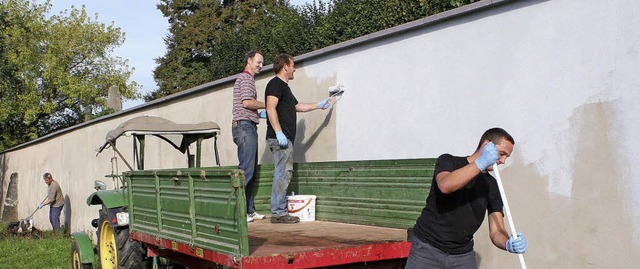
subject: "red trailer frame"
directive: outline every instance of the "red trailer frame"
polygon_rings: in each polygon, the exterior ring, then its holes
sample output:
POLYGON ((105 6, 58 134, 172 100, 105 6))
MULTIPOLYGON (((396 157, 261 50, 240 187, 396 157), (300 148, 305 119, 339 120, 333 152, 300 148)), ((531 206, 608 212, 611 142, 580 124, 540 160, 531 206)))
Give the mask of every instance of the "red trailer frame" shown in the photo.
MULTIPOLYGON (((331 233, 339 233, 343 236, 359 231, 363 233, 376 233, 368 240, 357 240, 346 238, 344 242, 338 242, 334 245, 319 243, 313 247, 285 246, 293 241, 275 247, 281 250, 268 251, 253 249, 250 255, 242 257, 221 253, 211 250, 198 247, 193 247, 186 243, 173 241, 144 233, 132 231, 130 237, 146 244, 149 256, 161 256, 191 268, 219 268, 223 266, 241 269, 269 269, 278 268, 282 269, 305 268, 357 268, 366 264, 366 268, 403 268, 410 250, 411 243, 397 237, 406 235, 406 230, 329 222, 318 222, 318 225, 325 225, 319 229, 331 233), (327 225, 335 226, 332 232, 327 230, 327 225), (380 240, 386 233, 389 240, 380 240), (287 247, 289 251, 281 251, 287 247)), ((314 234, 319 238, 327 237, 316 230, 308 232, 314 234)), ((306 242, 298 242, 299 245, 309 244, 311 239, 303 236, 306 242)), ((250 234, 249 242, 258 240, 260 235, 255 237, 250 234)), ((300 235, 298 230, 296 235, 285 235, 290 239, 300 235)), ((271 225, 264 221, 263 226, 271 225)), ((317 239, 315 243, 323 240, 317 239)), ((284 229, 291 226, 285 225, 284 229)), ((277 227, 273 225, 268 228, 277 227)))

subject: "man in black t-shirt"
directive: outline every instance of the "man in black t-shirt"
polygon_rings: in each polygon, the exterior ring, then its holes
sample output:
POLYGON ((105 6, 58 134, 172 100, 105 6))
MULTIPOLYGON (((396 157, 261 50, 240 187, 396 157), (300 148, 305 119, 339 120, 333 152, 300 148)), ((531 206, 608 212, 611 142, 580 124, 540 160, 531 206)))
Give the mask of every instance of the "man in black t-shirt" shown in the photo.
POLYGON ((330 105, 327 98, 317 103, 299 103, 293 94, 288 84, 289 80, 293 80, 295 71, 293 56, 286 54, 279 54, 274 60, 273 65, 276 76, 268 82, 265 90, 267 118, 267 142, 274 159, 274 175, 271 199, 271 210, 272 212, 271 223, 295 223, 299 222, 299 217, 288 215, 286 192, 288 186, 291 180, 293 167, 293 145, 296 135, 296 125, 297 121, 296 112, 306 112, 318 109, 327 109, 330 105))
POLYGON ((478 268, 475 258, 473 236, 483 222, 486 210, 489 220, 490 238, 495 246, 513 253, 520 254, 526 252, 526 238, 518 232, 518 238, 510 237, 505 228, 502 210, 503 205, 496 179, 487 172, 493 170, 493 164, 503 164, 513 151, 514 140, 506 131, 500 128, 488 129, 483 135, 476 150, 472 155, 465 157, 460 157, 444 154, 437 158, 433 181, 426 201, 426 205, 416 222, 411 238, 412 246, 405 269, 450 268, 478 268))

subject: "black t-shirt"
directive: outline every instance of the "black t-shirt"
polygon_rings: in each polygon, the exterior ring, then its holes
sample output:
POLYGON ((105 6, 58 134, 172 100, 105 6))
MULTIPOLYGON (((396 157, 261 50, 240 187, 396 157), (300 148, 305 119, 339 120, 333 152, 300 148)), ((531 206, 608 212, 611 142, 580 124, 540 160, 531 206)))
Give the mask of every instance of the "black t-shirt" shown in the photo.
POLYGON ((437 160, 432 184, 426 201, 426 205, 416 223, 414 227, 414 235, 421 240, 449 254, 462 254, 473 250, 473 236, 484 220, 485 213, 502 212, 503 205, 495 178, 488 173, 481 173, 460 189, 450 194, 443 194, 438 187, 435 179, 437 174, 444 171, 452 172, 469 164, 467 157, 459 157, 448 154, 443 154, 437 160))
MULTIPOLYGON (((289 140, 293 142, 295 140, 297 116, 295 107, 298 103, 298 102, 287 83, 276 76, 268 82, 265 92, 265 98, 268 96, 276 96, 279 100, 276 109, 277 115, 278 113, 279 122, 283 132, 289 140)), ((269 120, 267 120, 267 133, 266 138, 276 138, 275 132, 269 120)))

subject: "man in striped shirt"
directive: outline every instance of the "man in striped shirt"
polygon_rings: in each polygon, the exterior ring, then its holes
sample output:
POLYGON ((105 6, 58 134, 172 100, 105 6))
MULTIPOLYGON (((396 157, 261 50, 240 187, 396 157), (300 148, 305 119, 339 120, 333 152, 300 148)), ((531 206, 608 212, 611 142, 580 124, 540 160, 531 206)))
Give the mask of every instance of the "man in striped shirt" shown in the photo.
POLYGON ((265 118, 266 114, 264 110, 259 115, 258 110, 266 108, 264 102, 258 101, 254 76, 259 73, 263 65, 263 57, 260 52, 252 51, 246 54, 244 59, 245 67, 242 73, 238 75, 233 88, 233 109, 232 134, 234 142, 237 146, 237 153, 239 161, 238 168, 244 171, 245 179, 245 183, 247 214, 247 221, 250 222, 257 219, 265 219, 267 216, 259 214, 255 211, 254 202, 254 174, 257 163, 258 142, 257 127, 260 118, 265 118))

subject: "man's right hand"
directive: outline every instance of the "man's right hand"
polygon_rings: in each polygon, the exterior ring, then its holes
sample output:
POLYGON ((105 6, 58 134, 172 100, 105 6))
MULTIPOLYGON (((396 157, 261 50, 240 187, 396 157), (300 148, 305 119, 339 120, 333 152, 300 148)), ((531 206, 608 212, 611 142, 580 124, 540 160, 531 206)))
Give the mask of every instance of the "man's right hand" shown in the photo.
POLYGON ((37 206, 37 209, 41 209, 43 206, 44 205, 40 204, 37 206))
POLYGON ((488 142, 484 147, 481 152, 481 155, 474 161, 477 167, 482 171, 486 170, 489 166, 491 166, 497 162, 498 158, 498 154, 497 150, 492 142, 488 142))
POLYGON ((288 140, 284 133, 282 131, 278 131, 275 133, 278 142, 280 146, 286 148, 288 145, 288 140))

